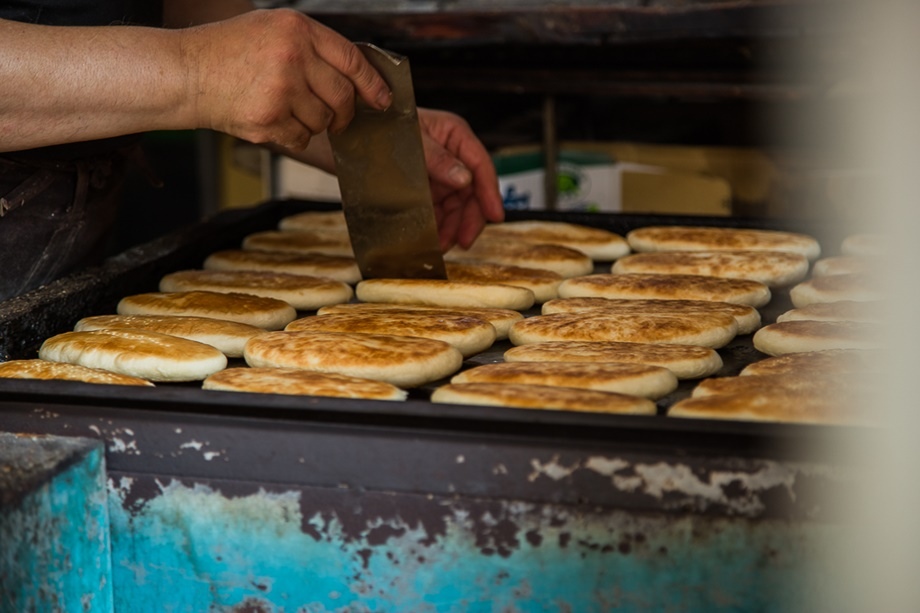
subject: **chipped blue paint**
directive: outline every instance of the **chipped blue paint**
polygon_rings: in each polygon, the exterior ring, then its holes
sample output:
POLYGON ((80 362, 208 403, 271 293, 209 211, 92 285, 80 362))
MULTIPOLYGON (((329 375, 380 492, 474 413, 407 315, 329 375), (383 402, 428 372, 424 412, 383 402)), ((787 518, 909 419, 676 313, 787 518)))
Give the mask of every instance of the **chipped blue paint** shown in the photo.
POLYGON ((826 547, 839 529, 829 524, 692 515, 644 515, 608 509, 592 513, 570 507, 506 501, 484 501, 393 495, 392 514, 373 512, 363 506, 362 496, 343 493, 349 504, 324 509, 316 508, 309 489, 270 492, 260 488, 246 495, 227 496, 203 484, 186 485, 175 481, 159 482, 157 494, 143 501, 132 500, 133 479, 109 482, 116 611, 185 612, 392 612, 447 613, 568 611, 582 613, 606 611, 793 611, 806 602, 808 560, 826 547), (438 514, 438 528, 401 517, 398 500, 438 514))
MULTIPOLYGON (((66 452, 43 469, 48 473, 30 482, 35 488, 16 496, 15 502, 5 507, 0 506, 0 612, 58 611, 92 613, 110 613, 113 609, 111 578, 107 495, 102 444, 84 439, 63 439, 59 437, 40 437, 45 451, 49 451, 57 438, 66 452)), ((35 457, 27 449, 22 455, 25 471, 34 467, 35 457)), ((9 460, 0 463, 0 468, 7 471, 17 470, 16 459, 9 460)), ((9 439, 0 439, 0 444, 11 444, 9 439)), ((29 437, 19 437, 20 444, 29 437)))

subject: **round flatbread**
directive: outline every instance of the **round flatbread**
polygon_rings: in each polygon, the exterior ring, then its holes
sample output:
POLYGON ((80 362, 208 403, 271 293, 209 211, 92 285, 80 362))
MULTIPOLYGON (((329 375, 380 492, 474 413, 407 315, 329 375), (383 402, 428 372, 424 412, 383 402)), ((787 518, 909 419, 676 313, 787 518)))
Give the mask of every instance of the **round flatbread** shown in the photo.
POLYGON ((747 305, 757 308, 765 305, 771 300, 771 291, 766 285, 757 281, 742 279, 726 279, 696 275, 636 274, 596 274, 564 280, 559 287, 560 298, 587 297, 598 297, 620 299, 662 299, 705 300, 747 305))
POLYGON ((227 271, 247 270, 282 273, 307 276, 324 277, 351 284, 357 283, 362 277, 354 258, 346 256, 335 256, 317 253, 302 254, 246 250, 220 250, 208 256, 203 265, 204 269, 227 271))
POLYGON ((852 322, 830 321, 788 321, 764 326, 753 337, 754 347, 763 353, 773 356, 795 353, 841 349, 878 349, 882 343, 881 327, 875 324, 852 322))
POLYGON ((582 252, 593 260, 604 261, 611 261, 630 253, 630 247, 622 236, 606 230, 566 222, 531 220, 523 220, 486 225, 481 234, 487 237, 516 242, 522 241, 531 243, 560 245, 582 252))
POLYGON ((200 317, 244 323, 268 330, 276 330, 281 329, 297 317, 296 310, 289 304, 281 300, 256 296, 250 294, 191 291, 192 292, 154 293, 139 294, 125 297, 118 303, 116 311, 120 315, 167 315, 200 317))
POLYGON ((878 257, 884 255, 887 251, 887 246, 888 239, 884 235, 877 233, 860 233, 847 236, 842 240, 840 250, 842 255, 849 256, 863 256, 878 257))
POLYGON ((349 332, 375 334, 386 334, 436 339, 456 347, 465 358, 486 350, 494 343, 496 336, 494 327, 489 323, 479 318, 466 316, 423 313, 390 313, 384 312, 368 313, 354 312, 344 313, 320 315, 295 320, 286 327, 286 331, 333 332, 349 332))
POLYGON ((820 254, 820 246, 817 240, 808 235, 782 231, 754 229, 707 227, 703 226, 651 226, 634 230, 627 234, 627 240, 632 249, 639 252, 666 251, 734 250, 781 251, 801 254, 811 260, 816 259, 820 254))
POLYGON ((843 321, 866 322, 880 322, 884 320, 883 306, 881 302, 840 301, 839 302, 817 303, 810 304, 801 308, 792 309, 778 316, 777 322, 810 320, 815 321, 843 321))
POLYGON ((846 374, 875 373, 883 366, 884 360, 879 351, 848 349, 796 353, 768 358, 747 365, 741 372, 740 376, 775 375, 796 375, 800 373, 812 373, 817 375, 832 374, 846 374))
POLYGON ((691 418, 821 424, 869 424, 877 421, 863 413, 867 403, 860 408, 857 400, 843 393, 836 393, 831 395, 802 393, 779 388, 768 391, 751 391, 684 399, 671 406, 668 411, 668 417, 691 418))
POLYGON ((334 373, 324 373, 292 368, 232 368, 215 373, 204 380, 202 388, 207 390, 296 395, 402 401, 406 399, 408 393, 389 383, 334 373))
POLYGON ((691 379, 709 376, 716 373, 723 365, 722 359, 714 349, 696 346, 669 344, 655 344, 620 342, 550 342, 513 347, 504 353, 504 361, 510 362, 618 362, 647 364, 664 367, 673 372, 678 379, 691 379))
POLYGON ((849 301, 877 301, 885 299, 880 278, 876 275, 852 273, 818 277, 813 278, 798 284, 790 290, 790 297, 794 306, 799 308, 818 303, 849 301))
POLYGON ((341 209, 331 211, 308 211, 284 217, 278 222, 278 229, 282 231, 302 231, 322 233, 347 233, 347 226, 344 213, 341 209))
POLYGON ((641 253, 627 256, 617 261, 610 270, 614 273, 684 274, 736 279, 749 279, 761 282, 770 287, 781 287, 796 283, 805 278, 809 270, 809 261, 804 255, 788 252, 743 250, 724 250, 720 251, 676 251, 641 253))
POLYGON ((515 322, 522 320, 524 316, 518 311, 509 309, 464 307, 455 309, 421 305, 411 305, 376 303, 345 303, 320 308, 316 314, 323 315, 340 313, 367 312, 415 313, 422 312, 437 315, 475 317, 491 323, 496 333, 496 340, 506 340, 511 327, 515 322))
POLYGON ((500 308, 522 311, 530 308, 534 303, 534 295, 529 289, 507 285, 491 283, 458 282, 454 281, 427 279, 370 279, 358 283, 355 290, 357 298, 363 302, 399 304, 417 304, 453 308, 477 307, 500 308))
POLYGON ((815 262, 812 269, 812 274, 814 277, 825 276, 829 276, 841 274, 874 274, 882 269, 878 258, 859 256, 835 256, 821 259, 815 262))
POLYGON ((45 360, 75 364, 91 368, 96 368, 158 382, 172 382, 201 380, 227 366, 227 359, 225 355, 213 347, 194 341, 158 333, 134 330, 97 330, 82 332, 69 332, 57 335, 46 340, 39 349, 39 357, 45 360))
POLYGON ((629 299, 613 299, 593 297, 554 299, 542 305, 542 314, 565 313, 574 313, 592 311, 598 311, 625 314, 643 313, 641 314, 686 315, 715 312, 728 314, 735 318, 739 335, 750 334, 761 326, 761 317, 757 309, 747 305, 741 305, 724 302, 693 300, 629 299))
POLYGON ((102 315, 83 318, 74 327, 74 331, 85 331, 109 329, 130 329, 150 331, 195 341, 214 347, 229 357, 242 357, 244 344, 251 338, 266 331, 251 325, 228 321, 201 317, 149 315, 102 315))
POLYGON ((566 387, 620 393, 654 399, 659 398, 675 390, 679 379, 669 370, 663 367, 632 363, 540 362, 507 362, 479 366, 459 373, 451 379, 451 384, 466 383, 505 383, 543 385, 558 387, 566 387))
POLYGON ((318 332, 274 332, 254 338, 247 343, 244 354, 247 364, 252 367, 269 367, 298 368, 323 372, 330 372, 388 382, 399 387, 414 387, 452 375, 461 367, 463 358, 458 350, 445 342, 424 338, 389 335, 318 332))
POLYGON ((530 317, 514 324, 509 334, 509 340, 516 345, 564 341, 612 341, 656 344, 661 343, 692 345, 715 348, 723 347, 737 335, 737 324, 733 316, 722 313, 697 313, 690 316, 673 315, 619 314, 607 312, 588 312, 584 313, 562 313, 530 317))
POLYGON ((552 271, 484 262, 445 262, 448 280, 460 282, 493 283, 523 287, 533 292, 536 303, 541 304, 558 296, 558 287, 563 279, 561 275, 552 271))
POLYGON ((580 389, 520 384, 474 383, 451 384, 440 387, 432 393, 431 401, 437 403, 495 406, 516 408, 560 410, 618 414, 653 415, 656 413, 656 404, 647 399, 629 395, 580 389))
POLYGON ((846 375, 836 375, 799 372, 794 374, 747 376, 711 377, 699 382, 691 393, 691 397, 701 397, 725 394, 760 392, 768 393, 778 389, 800 394, 836 394, 841 387, 848 384, 846 375))
POLYGON ((336 233, 305 231, 265 231, 252 234, 244 238, 242 245, 243 249, 275 252, 296 253, 300 254, 319 253, 338 256, 354 257, 354 253, 347 233, 336 233))
POLYGON ((530 243, 518 241, 512 241, 507 238, 480 236, 469 249, 454 247, 444 255, 445 261, 477 261, 548 270, 567 278, 588 274, 594 270, 594 264, 592 259, 580 251, 559 245, 530 243))
POLYGON ((36 359, 28 360, 14 360, 0 363, 0 378, 48 380, 65 380, 96 384, 126 385, 135 386, 154 386, 151 382, 141 378, 73 364, 36 359))
POLYGON ((348 284, 327 278, 257 271, 186 270, 167 274, 161 280, 159 286, 160 292, 210 291, 232 293, 246 293, 258 296, 282 300, 299 310, 315 310, 323 306, 349 301, 355 293, 348 284))

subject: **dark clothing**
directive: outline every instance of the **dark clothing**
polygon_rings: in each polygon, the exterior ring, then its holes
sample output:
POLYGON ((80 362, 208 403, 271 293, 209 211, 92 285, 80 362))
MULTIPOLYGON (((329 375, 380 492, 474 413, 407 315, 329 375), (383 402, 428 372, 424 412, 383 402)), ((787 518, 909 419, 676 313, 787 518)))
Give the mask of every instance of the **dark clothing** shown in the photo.
MULTIPOLYGON (((120 188, 124 181, 124 172, 127 160, 138 155, 137 134, 120 137, 0 154, 0 301, 44 284, 78 267, 91 263, 102 255, 106 237, 114 224, 120 188)), ((15 0, 0 5, 0 19, 54 26, 108 26, 129 25, 162 26, 162 3, 155 0, 15 0)))

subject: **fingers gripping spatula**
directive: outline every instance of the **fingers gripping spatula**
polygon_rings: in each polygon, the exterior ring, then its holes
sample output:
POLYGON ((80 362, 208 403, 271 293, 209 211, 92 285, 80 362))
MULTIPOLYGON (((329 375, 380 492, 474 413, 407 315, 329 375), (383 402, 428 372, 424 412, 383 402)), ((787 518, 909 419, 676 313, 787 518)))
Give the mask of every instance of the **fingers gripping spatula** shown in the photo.
POLYGON ((392 104, 386 111, 380 111, 357 99, 354 118, 344 131, 330 136, 348 231, 359 268, 364 278, 422 278, 447 279, 439 241, 408 59, 366 43, 358 43, 358 47, 387 83, 392 91, 392 104))

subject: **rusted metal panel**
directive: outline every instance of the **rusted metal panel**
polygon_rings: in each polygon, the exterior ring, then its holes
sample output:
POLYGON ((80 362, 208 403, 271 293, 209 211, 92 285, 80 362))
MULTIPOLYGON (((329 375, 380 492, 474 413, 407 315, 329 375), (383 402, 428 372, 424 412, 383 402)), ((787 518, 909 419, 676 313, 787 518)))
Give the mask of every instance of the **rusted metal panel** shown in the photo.
POLYGON ((59 611, 93 613, 107 613, 112 611, 111 571, 109 553, 109 524, 102 443, 91 439, 21 434, 0 433, 0 611, 14 613, 37 611, 59 611))

